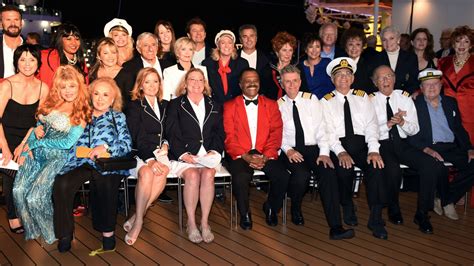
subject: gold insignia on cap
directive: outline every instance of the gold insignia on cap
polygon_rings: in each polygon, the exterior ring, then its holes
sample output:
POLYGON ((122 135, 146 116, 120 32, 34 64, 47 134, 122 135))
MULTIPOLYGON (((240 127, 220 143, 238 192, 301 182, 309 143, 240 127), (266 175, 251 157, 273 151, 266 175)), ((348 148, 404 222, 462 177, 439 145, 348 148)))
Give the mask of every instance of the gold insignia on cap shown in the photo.
POLYGON ((347 60, 346 59, 342 59, 344 60, 341 60, 340 65, 342 67, 348 67, 349 64, 347 60))
POLYGON ((366 93, 366 92, 362 90, 354 89, 352 93, 354 95, 363 97, 366 93))
POLYGON ((328 93, 323 97, 323 98, 329 101, 330 99, 334 98, 335 94, 332 92, 328 93))
POLYGON ((307 92, 303 92, 301 95, 302 98, 307 99, 311 99, 312 95, 312 93, 307 92))

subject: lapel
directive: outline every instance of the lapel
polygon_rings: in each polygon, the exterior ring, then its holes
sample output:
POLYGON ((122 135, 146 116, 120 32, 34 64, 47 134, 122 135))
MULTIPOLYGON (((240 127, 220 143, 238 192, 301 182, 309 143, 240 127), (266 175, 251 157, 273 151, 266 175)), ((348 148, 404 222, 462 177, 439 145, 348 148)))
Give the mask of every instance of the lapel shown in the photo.
POLYGON ((238 117, 238 119, 234 122, 238 123, 238 121, 240 122, 244 129, 245 133, 246 133, 248 138, 251 139, 250 131, 248 123, 248 118, 246 112, 244 103, 243 98, 243 96, 239 96, 235 98, 236 106, 236 110, 238 117))
POLYGON ((419 112, 421 112, 421 115, 420 120, 422 119, 427 122, 426 124, 427 128, 426 133, 427 131, 427 138, 431 144, 433 142, 432 127, 430 115, 428 110, 428 106, 426 105, 430 104, 425 100, 423 95, 420 95, 422 104, 421 104, 419 112))
MULTIPOLYGON (((453 124, 454 120, 453 113, 454 111, 451 105, 447 102, 443 96, 441 96, 441 101, 443 110, 448 123, 448 125, 454 135, 455 133, 453 124)), ((458 115, 460 114, 455 114, 458 115)))
MULTIPOLYGON (((395 67, 395 72, 398 73, 403 73, 401 72, 400 72, 400 68, 403 67, 403 64, 406 63, 405 58, 406 53, 400 49, 399 54, 397 61, 396 68, 395 67)), ((388 55, 387 53, 387 57, 388 59, 388 55)), ((403 81, 405 81, 404 79, 403 81)))
MULTIPOLYGON (((149 116, 151 117, 159 123, 161 124, 162 121, 164 117, 164 110, 162 110, 162 106, 161 108, 159 103, 158 103, 160 110, 161 121, 160 118, 159 120, 153 109, 148 103, 148 101, 144 98, 143 97, 140 101, 142 107, 144 112, 149 116)), ((158 100, 157 98, 156 100, 158 100)))
POLYGON ((268 120, 266 106, 265 102, 263 99, 263 97, 259 96, 258 99, 258 116, 257 127, 256 146, 260 137, 268 128, 268 120))
POLYGON ((205 118, 203 124, 203 128, 204 126, 208 120, 214 108, 214 105, 210 97, 204 96, 205 110, 205 118))
POLYGON ((197 117, 186 95, 183 95, 180 101, 181 103, 181 107, 185 112, 186 113, 195 121, 198 126, 198 128, 200 128, 199 121, 197 118, 197 117))

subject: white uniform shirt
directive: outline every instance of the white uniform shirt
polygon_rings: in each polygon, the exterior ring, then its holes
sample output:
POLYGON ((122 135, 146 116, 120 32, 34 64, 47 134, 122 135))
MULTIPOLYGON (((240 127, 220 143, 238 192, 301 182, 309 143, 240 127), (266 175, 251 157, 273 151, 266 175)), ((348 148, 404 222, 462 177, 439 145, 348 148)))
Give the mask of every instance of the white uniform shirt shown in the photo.
POLYGON ((281 149, 286 153, 290 149, 296 145, 295 141, 296 131, 293 116, 293 102, 295 100, 304 134, 305 145, 318 145, 320 150, 320 155, 329 155, 330 150, 328 140, 328 136, 326 132, 326 125, 323 116, 321 104, 316 96, 310 93, 300 91, 296 98, 293 100, 286 95, 279 99, 278 102, 283 122, 283 132, 282 145, 281 149))
MULTIPOLYGON (((364 91, 351 89, 346 96, 347 96, 350 108, 354 134, 365 136, 365 141, 368 145, 368 152, 379 152, 380 145, 378 141, 379 137, 377 118, 374 108, 370 101, 368 96, 364 91)), ((336 155, 345 150, 340 142, 339 138, 345 137, 344 108, 344 95, 335 90, 332 92, 327 94, 321 101, 323 108, 323 113, 327 126, 327 131, 329 135, 329 144, 331 149, 336 155)))
POLYGON ((152 65, 142 57, 141 58, 143 62, 143 67, 145 68, 147 67, 151 67, 155 68, 158 72, 162 80, 164 80, 164 78, 160 63, 158 59, 158 57, 156 57, 155 63, 156 64, 152 65))
MULTIPOLYGON (((167 78, 163 80, 163 99, 168 100, 168 101, 177 97, 176 95, 176 91, 183 80, 185 75, 188 72, 177 64, 166 68, 163 72, 163 76, 166 76, 167 78)), ((208 79, 207 73, 207 69, 205 66, 197 65, 192 65, 196 68, 201 69, 204 73, 206 81, 208 79)))
POLYGON ((244 104, 247 116, 248 124, 250 132, 251 139, 252 145, 252 149, 255 149, 257 133, 258 117, 258 105, 251 103, 249 105, 245 105, 245 99, 249 100, 253 100, 257 98, 251 99, 249 98, 244 95, 242 100, 244 101, 244 104))
POLYGON ((254 69, 256 69, 257 59, 257 50, 256 50, 250 54, 246 54, 242 49, 240 56, 241 54, 241 57, 247 60, 250 67, 254 69))
MULTIPOLYGON (((13 62, 14 60, 14 53, 15 49, 11 49, 6 43, 5 39, 5 35, 2 36, 3 40, 3 54, 4 74, 3 78, 7 78, 14 75, 15 74, 15 70, 13 62)), ((23 44, 23 39, 21 39, 21 44, 19 45, 23 44)))
POLYGON ((407 92, 400 90, 394 90, 390 96, 386 96, 380 92, 374 92, 375 96, 370 97, 376 112, 378 121, 380 140, 385 140, 389 138, 389 131, 390 129, 387 125, 386 97, 390 97, 389 101, 393 114, 397 113, 399 110, 406 111, 406 115, 404 118, 405 121, 403 126, 396 125, 401 138, 405 138, 408 136, 413 136, 419 132, 419 126, 416 108, 412 99, 407 92))

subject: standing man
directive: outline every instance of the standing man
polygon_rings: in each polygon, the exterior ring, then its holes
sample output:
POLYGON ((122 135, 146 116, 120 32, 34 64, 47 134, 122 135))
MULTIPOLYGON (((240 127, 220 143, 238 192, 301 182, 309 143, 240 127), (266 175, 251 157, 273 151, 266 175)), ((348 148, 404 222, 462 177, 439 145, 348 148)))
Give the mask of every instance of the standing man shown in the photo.
POLYGON ((321 51, 321 58, 328 58, 332 60, 339 57, 344 56, 345 54, 344 50, 337 46, 336 47, 336 43, 338 35, 338 31, 337 27, 334 23, 330 22, 322 25, 319 30, 319 35, 323 43, 321 51))
POLYGON ((455 53, 454 49, 451 46, 451 34, 453 30, 451 28, 447 28, 442 31, 441 35, 439 40, 441 49, 437 51, 435 57, 439 59, 445 57, 449 55, 454 55, 455 53))
POLYGON ((370 215, 368 223, 368 227, 376 238, 386 239, 387 235, 382 218, 382 209, 386 201, 385 185, 382 170, 384 163, 379 153, 378 129, 375 111, 366 93, 361 90, 351 89, 357 64, 349 57, 339 57, 330 62, 326 69, 327 74, 331 77, 336 89, 326 95, 322 101, 324 118, 327 124, 327 131, 331 145, 339 186, 340 203, 343 208, 343 218, 346 225, 356 226, 358 222, 352 197, 354 175, 354 166, 358 167, 364 171, 365 175, 368 202, 370 209, 370 215))
POLYGON ((388 214, 390 222, 397 225, 403 224, 403 220, 400 209, 399 202, 399 190, 401 182, 402 173, 400 167, 401 163, 417 171, 420 177, 420 189, 418 194, 417 210, 413 221, 419 226, 420 231, 427 234, 433 234, 433 229, 427 212, 433 208, 436 181, 447 177, 447 171, 443 164, 414 147, 408 143, 407 137, 417 134, 419 130, 418 120, 414 103, 408 92, 400 90, 394 90, 395 82, 395 73, 388 65, 383 65, 378 67, 374 70, 373 81, 379 91, 372 98, 373 105, 377 114, 377 118, 380 135, 381 153, 385 163, 384 178, 387 182, 388 196, 388 214))
POLYGON ((278 101, 283 123, 283 134, 281 159, 285 162, 291 173, 288 190, 288 194, 291 199, 291 220, 296 225, 304 225, 304 220, 301 209, 301 205, 305 194, 312 171, 319 179, 319 188, 326 217, 330 230, 330 238, 335 240, 351 238, 355 235, 353 229, 345 230, 342 226, 339 204, 338 185, 333 163, 329 156, 330 151, 326 127, 323 117, 321 104, 316 96, 307 92, 300 92, 301 80, 300 71, 295 65, 288 65, 281 70, 282 84, 286 94, 278 101))
POLYGON ((445 96, 440 94, 442 85, 441 80, 443 72, 435 69, 426 69, 419 74, 423 96, 420 95, 415 101, 420 127, 420 131, 415 135, 409 138, 410 143, 420 150, 440 161, 450 162, 458 170, 453 180, 449 181, 443 175, 443 179, 438 180, 437 190, 440 198, 435 198, 434 207, 434 211, 439 215, 443 214, 453 220, 458 220, 459 218, 453 205, 474 185, 474 150, 468 134, 462 125, 460 114, 456 101, 451 97, 445 96))
POLYGON ((252 24, 243 24, 239 29, 239 37, 242 44, 242 49, 238 53, 240 56, 248 61, 250 67, 256 69, 260 76, 262 76, 262 71, 265 66, 268 65, 269 61, 268 57, 266 56, 264 52, 256 48, 257 41, 258 35, 256 26, 252 24))
POLYGON ((198 17, 195 17, 187 22, 186 29, 187 36, 195 42, 196 46, 192 61, 193 65, 201 65, 202 61, 206 58, 210 56, 212 51, 210 46, 206 44, 205 40, 206 38, 206 24, 203 20, 198 17))
POLYGON ((260 87, 260 80, 257 71, 251 67, 242 71, 239 84, 243 95, 228 101, 224 104, 224 129, 226 134, 225 143, 225 149, 230 158, 228 169, 232 176, 233 191, 237 201, 237 205, 240 216, 240 227, 245 230, 252 229, 252 221, 249 206, 249 185, 255 170, 262 170, 269 179, 271 183, 267 201, 263 205, 263 209, 266 216, 266 223, 270 226, 276 226, 278 222, 277 215, 282 206, 282 202, 286 192, 290 176, 283 165, 278 162, 278 154, 282 141, 282 122, 281 115, 276 102, 258 94, 260 87))
POLYGON ((15 74, 13 62, 13 56, 15 49, 23 43, 23 40, 20 35, 22 28, 22 15, 21 10, 17 7, 12 5, 3 6, 0 12, 3 34, 0 40, 0 77, 1 79, 9 77, 15 74))

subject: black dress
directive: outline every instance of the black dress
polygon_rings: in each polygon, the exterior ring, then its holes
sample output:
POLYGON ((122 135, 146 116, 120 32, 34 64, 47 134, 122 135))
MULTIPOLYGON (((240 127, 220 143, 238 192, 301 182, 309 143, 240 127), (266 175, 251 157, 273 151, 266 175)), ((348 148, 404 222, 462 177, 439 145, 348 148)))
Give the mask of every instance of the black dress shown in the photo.
MULTIPOLYGON (((38 99, 35 103, 22 105, 13 99, 13 88, 10 81, 5 80, 10 83, 12 95, 6 105, 1 122, 3 127, 4 133, 9 149, 13 153, 15 149, 22 141, 30 128, 34 126, 36 122, 35 114, 38 108, 42 84, 41 82, 38 99)), ((3 170, 0 174, 2 174, 3 180, 3 191, 8 211, 8 218, 13 219, 17 218, 13 203, 12 190, 14 178, 16 171, 10 170, 3 170)))

